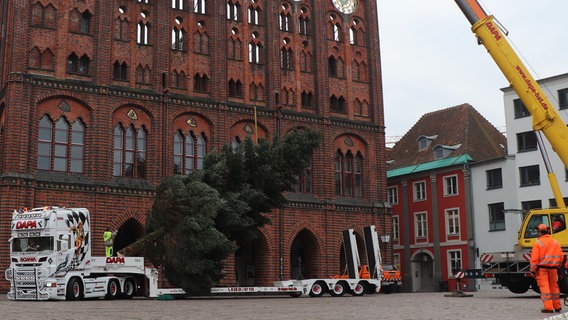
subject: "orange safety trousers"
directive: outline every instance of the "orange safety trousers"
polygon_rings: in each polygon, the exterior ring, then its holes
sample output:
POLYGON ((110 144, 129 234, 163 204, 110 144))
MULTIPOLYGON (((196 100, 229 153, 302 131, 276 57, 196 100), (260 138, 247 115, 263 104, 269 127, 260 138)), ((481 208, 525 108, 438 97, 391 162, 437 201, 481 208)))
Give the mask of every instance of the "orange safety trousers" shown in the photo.
POLYGON ((558 283, 558 276, 556 268, 539 268, 537 272, 536 278, 540 291, 542 301, 544 305, 544 309, 549 310, 557 310, 561 308, 560 293, 558 283))

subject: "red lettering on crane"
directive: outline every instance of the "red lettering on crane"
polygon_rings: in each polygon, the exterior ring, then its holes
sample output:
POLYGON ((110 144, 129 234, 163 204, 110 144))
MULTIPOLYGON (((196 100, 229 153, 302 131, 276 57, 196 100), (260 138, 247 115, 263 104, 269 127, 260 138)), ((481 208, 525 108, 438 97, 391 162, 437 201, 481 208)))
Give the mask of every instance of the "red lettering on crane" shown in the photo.
POLYGON ((488 28, 490 32, 494 37, 495 40, 498 41, 501 39, 501 36, 499 32, 496 27, 495 27, 491 21, 489 21, 485 23, 486 27, 488 28))
POLYGON ((16 224, 16 229, 24 229, 37 228, 37 225, 35 220, 30 220, 26 221, 18 221, 16 224))

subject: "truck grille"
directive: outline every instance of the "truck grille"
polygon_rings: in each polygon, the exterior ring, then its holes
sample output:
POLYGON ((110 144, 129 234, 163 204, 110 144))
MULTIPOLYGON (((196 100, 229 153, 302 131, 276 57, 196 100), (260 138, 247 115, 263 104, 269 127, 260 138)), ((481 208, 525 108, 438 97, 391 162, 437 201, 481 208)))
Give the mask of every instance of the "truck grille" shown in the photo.
POLYGON ((27 267, 19 267, 17 268, 7 269, 5 272, 5 277, 11 284, 11 288, 7 295, 9 299, 16 300, 47 300, 49 296, 48 293, 42 291, 45 287, 45 281, 49 275, 47 268, 27 267))

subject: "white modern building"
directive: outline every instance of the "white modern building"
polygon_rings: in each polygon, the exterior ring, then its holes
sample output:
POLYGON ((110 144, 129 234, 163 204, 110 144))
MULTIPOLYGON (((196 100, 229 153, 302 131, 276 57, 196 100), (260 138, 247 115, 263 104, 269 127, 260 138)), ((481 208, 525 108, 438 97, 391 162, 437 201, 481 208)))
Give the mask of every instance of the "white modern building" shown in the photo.
MULTIPOLYGON (((512 87, 503 88, 506 125, 507 153, 506 158, 471 164, 473 208, 474 212, 475 246, 478 255, 488 252, 511 251, 517 242, 517 233, 524 213, 533 208, 543 208, 556 206, 554 200, 543 159, 537 146, 536 134, 532 129, 532 118, 512 87)), ((568 73, 543 79, 538 82, 564 121, 568 123, 568 73)), ((543 135, 545 148, 555 173, 563 195, 568 195, 568 175, 564 165, 543 135)), ((481 290, 487 287, 487 282, 478 281, 481 290)), ((476 259, 476 268, 480 268, 479 259, 476 259)))

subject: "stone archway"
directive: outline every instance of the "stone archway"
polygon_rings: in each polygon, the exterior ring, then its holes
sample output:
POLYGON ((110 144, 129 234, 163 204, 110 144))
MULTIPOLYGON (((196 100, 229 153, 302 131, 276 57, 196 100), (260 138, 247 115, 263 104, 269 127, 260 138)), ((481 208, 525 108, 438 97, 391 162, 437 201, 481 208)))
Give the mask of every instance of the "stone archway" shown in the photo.
POLYGON ((239 246, 235 253, 235 275, 238 286, 256 286, 269 285, 266 283, 269 272, 269 267, 266 262, 268 261, 271 254, 266 240, 262 233, 258 232, 258 237, 248 243, 239 246))
POLYGON ((424 251, 425 252, 419 252, 412 258, 411 263, 412 285, 412 292, 433 292, 436 288, 434 284, 433 277, 433 258, 429 253, 424 251))
POLYGON ((290 274, 292 279, 306 279, 318 277, 318 272, 317 263, 319 255, 319 246, 316 238, 313 233, 304 228, 293 240, 290 251, 290 274))
POLYGON ((113 252, 116 254, 119 250, 126 255, 136 255, 138 252, 129 251, 128 245, 129 246, 144 236, 145 233, 144 226, 134 218, 130 218, 123 223, 118 229, 113 244, 113 252))

